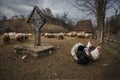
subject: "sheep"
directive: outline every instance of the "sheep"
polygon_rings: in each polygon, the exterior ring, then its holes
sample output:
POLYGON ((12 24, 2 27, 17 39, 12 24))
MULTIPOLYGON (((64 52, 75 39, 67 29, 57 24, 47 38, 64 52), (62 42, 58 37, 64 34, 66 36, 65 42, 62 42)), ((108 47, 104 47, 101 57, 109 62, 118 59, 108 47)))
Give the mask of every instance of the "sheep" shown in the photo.
POLYGON ((46 33, 45 32, 44 37, 50 38, 54 38, 55 36, 55 35, 50 33, 46 33))
POLYGON ((8 33, 4 33, 2 36, 2 39, 4 43, 9 43, 10 41, 10 35, 9 37, 8 33))
POLYGON ((22 34, 24 38, 24 42, 26 40, 28 40, 29 35, 26 33, 25 35, 24 33, 22 34))
POLYGON ((20 41, 25 41, 25 34, 19 33, 18 32, 15 36, 15 40, 20 41))
POLYGON ((33 35, 30 33, 26 33, 27 36, 30 37, 33 35))
POLYGON ((27 39, 33 35, 34 34, 28 33, 22 33, 22 34, 24 38, 24 40, 29 40, 27 39))
POLYGON ((92 33, 85 33, 85 38, 89 38, 94 36, 93 35, 92 33))
POLYGON ((64 34, 63 33, 59 33, 58 36, 58 38, 59 40, 64 39, 64 34))
POLYGON ((72 33, 71 37, 74 37, 78 34, 74 31, 70 32, 72 33))
POLYGON ((44 36, 44 33, 41 33, 41 36, 44 36))
POLYGON ((16 33, 15 32, 11 32, 7 34, 9 35, 11 40, 14 40, 15 38, 16 33))
POLYGON ((33 34, 23 33, 19 33, 12 32, 8 33, 4 33, 2 37, 3 41, 6 42, 10 42, 10 40, 11 40, 24 41, 28 39, 28 37, 29 37, 33 34))
POLYGON ((68 32, 70 33, 67 33, 67 36, 70 37, 72 36, 72 33, 68 32))
POLYGON ((45 32, 44 37, 47 37, 49 33, 46 33, 45 32))
POLYGON ((66 36, 70 37, 74 37, 78 34, 75 32, 70 32, 66 34, 68 35, 66 36))
POLYGON ((63 33, 65 37, 66 35, 67 37, 67 33, 63 33))
MULTIPOLYGON (((19 36, 19 39, 22 39, 20 41, 25 41, 25 40, 28 40, 29 37, 31 37, 33 35, 29 33, 18 33, 16 34, 16 38, 17 38, 17 36, 19 36), (20 38, 20 37, 22 37, 20 38)), ((16 39, 17 40, 17 39, 16 39)), ((18 41, 19 41, 19 40, 18 41)))
POLYGON ((77 37, 82 38, 86 37, 85 36, 85 33, 83 32, 79 32, 78 34, 77 32, 77 37))
POLYGON ((54 38, 57 37, 53 34, 50 34, 49 33, 48 38, 54 38))

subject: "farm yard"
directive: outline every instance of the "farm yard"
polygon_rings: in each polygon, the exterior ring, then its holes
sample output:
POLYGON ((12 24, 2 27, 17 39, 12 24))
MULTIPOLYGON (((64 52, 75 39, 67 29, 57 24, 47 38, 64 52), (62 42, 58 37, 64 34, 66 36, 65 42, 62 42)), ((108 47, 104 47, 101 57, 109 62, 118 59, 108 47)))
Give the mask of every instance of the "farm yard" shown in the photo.
POLYGON ((0 11, 0 80, 120 80, 120 41, 119 43, 120 37, 120 6, 120 0, 62 0, 64 1, 56 0, 29 0, 31 1, 26 0, 14 1, 16 0, 9 1, 11 0, 1 0, 0 11))
MULTIPOLYGON (((63 40, 59 40, 55 38, 47 38, 42 36, 41 39, 42 40, 41 43, 44 44, 50 44, 55 46, 55 49, 53 53, 52 54, 44 55, 43 57, 39 58, 38 58, 31 56, 25 60, 23 60, 20 58, 24 55, 22 54, 18 54, 14 53, 13 48, 16 45, 33 44, 34 40, 34 35, 24 42, 12 41, 8 44, 7 45, 3 44, 2 38, 0 35, 0 76, 0 80, 66 80, 90 80, 120 80, 119 73, 120 75, 120 71, 119 67, 120 67, 119 61, 120 63, 119 46, 115 44, 113 44, 108 46, 104 44, 105 45, 100 45, 102 48, 101 52, 100 57, 97 61, 89 63, 85 65, 81 65, 76 63, 73 59, 70 52, 72 47, 75 43, 80 42, 86 44, 87 44, 88 39, 84 38, 73 37, 69 37, 65 36, 63 40)), ((91 41, 93 45, 97 46, 98 44, 97 40, 93 38, 91 38, 90 41, 91 41)))

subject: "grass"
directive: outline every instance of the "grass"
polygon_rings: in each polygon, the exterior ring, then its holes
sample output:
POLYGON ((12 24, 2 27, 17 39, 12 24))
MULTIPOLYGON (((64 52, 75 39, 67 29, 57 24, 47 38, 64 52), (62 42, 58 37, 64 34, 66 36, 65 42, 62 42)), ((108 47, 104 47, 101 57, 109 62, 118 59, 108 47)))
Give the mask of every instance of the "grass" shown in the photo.
MULTIPOLYGON (((31 25, 27 23, 27 19, 23 19, 25 20, 18 18, 20 19, 16 19, 4 21, 2 22, 1 20, 0 25, 1 27, 5 27, 9 28, 9 31, 12 32, 20 32, 27 33, 25 32, 31 33, 29 32, 34 32, 35 28, 34 30, 31 25)), ((55 25, 46 23, 41 30, 41 32, 52 32, 50 33, 57 32, 63 32, 67 31, 67 30, 60 26, 55 25)))
MULTIPOLYGON (((80 42, 86 44, 88 40, 83 38, 69 37, 65 37, 65 39, 63 40, 59 40, 55 38, 50 38, 52 39, 42 37, 41 39, 42 44, 51 44, 57 47, 59 47, 59 49, 56 49, 54 53, 50 55, 47 55, 43 57, 40 59, 32 57, 32 56, 28 58, 25 62, 21 60, 21 56, 22 58, 23 54, 17 54, 13 53, 13 46, 16 45, 30 44, 34 42, 34 36, 33 36, 27 41, 22 43, 16 42, 13 41, 11 44, 7 45, 4 45, 1 41, 0 44, 0 73, 0 79, 3 80, 41 80, 45 80, 52 79, 50 80, 57 79, 69 79, 88 80, 105 80, 104 78, 108 77, 105 75, 108 75, 112 72, 113 72, 112 69, 109 69, 111 71, 108 71, 108 67, 112 64, 113 56, 111 55, 109 55, 109 49, 106 49, 106 47, 102 45, 103 46, 102 49, 100 57, 100 59, 94 62, 90 63, 86 65, 80 65, 75 62, 74 62, 73 58, 70 53, 70 51, 72 47, 75 43, 80 42), (109 64, 107 67, 102 66, 104 65, 102 64, 109 64), (107 73, 105 72, 109 72, 110 73, 109 74, 107 73)), ((91 39, 92 44, 96 46, 97 46, 97 41, 93 39, 91 39)))
POLYGON ((105 45, 104 46, 105 50, 108 51, 109 54, 112 55, 116 55, 117 54, 117 50, 119 47, 119 45, 117 44, 111 43, 113 44, 105 45))

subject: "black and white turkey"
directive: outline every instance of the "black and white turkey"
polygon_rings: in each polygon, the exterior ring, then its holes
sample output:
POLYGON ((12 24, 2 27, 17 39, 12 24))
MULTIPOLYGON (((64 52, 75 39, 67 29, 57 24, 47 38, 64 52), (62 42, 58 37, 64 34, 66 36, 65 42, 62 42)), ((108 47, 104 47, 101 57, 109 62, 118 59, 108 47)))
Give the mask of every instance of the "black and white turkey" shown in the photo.
POLYGON ((77 61, 78 64, 85 64, 90 62, 99 58, 99 54, 101 54, 99 52, 101 48, 100 46, 95 47, 93 46, 92 45, 90 41, 89 40, 86 46, 85 45, 81 43, 77 43, 72 47, 71 52, 72 55, 75 61, 77 61))

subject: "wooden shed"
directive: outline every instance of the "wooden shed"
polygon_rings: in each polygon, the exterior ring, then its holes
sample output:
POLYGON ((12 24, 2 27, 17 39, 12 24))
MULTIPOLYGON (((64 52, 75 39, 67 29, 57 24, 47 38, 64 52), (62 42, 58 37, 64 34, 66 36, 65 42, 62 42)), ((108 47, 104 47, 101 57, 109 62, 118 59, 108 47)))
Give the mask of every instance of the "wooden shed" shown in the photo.
POLYGON ((93 32, 93 30, 92 21, 90 20, 81 20, 77 22, 76 27, 76 31, 79 32, 93 32))

